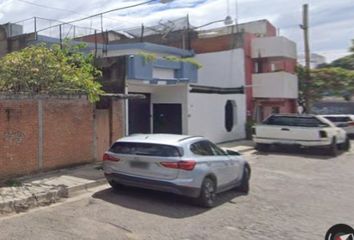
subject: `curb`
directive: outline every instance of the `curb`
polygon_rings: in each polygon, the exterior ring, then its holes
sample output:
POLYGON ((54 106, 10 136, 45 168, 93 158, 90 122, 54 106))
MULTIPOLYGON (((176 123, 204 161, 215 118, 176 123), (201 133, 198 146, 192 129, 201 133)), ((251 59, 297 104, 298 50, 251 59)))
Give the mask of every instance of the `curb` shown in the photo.
POLYGON ((99 179, 92 182, 76 186, 70 187, 67 188, 67 190, 66 195, 63 195, 64 198, 68 198, 79 195, 82 191, 86 191, 90 189, 98 186, 103 185, 107 183, 107 180, 104 178, 100 179, 99 179))
POLYGON ((255 151, 255 148, 254 147, 250 147, 245 149, 239 150, 237 151, 242 154, 243 154, 255 151))
POLYGON ((102 178, 95 181, 88 183, 71 187, 68 187, 64 185, 60 185, 53 189, 49 189, 48 191, 44 192, 33 193, 29 196, 25 196, 22 193, 22 197, 9 200, 9 201, 0 202, 0 215, 7 215, 13 213, 19 213, 27 211, 30 209, 43 206, 47 206, 57 202, 63 198, 68 198, 79 195, 82 191, 86 191, 92 188, 102 185, 106 184, 107 182, 105 178, 102 178))

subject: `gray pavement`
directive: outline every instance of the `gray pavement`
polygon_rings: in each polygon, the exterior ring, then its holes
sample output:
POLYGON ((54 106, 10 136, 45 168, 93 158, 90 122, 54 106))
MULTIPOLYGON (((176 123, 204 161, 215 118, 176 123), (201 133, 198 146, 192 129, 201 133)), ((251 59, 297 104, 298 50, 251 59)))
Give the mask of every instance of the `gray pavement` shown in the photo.
POLYGON ((323 239, 326 232, 330 226, 339 223, 344 223, 354 226, 354 180, 353 176, 354 162, 354 149, 335 158, 331 158, 320 155, 316 152, 282 148, 266 154, 244 154, 250 163, 252 168, 251 191, 249 195, 241 195, 233 190, 220 195, 218 205, 212 209, 205 209, 190 205, 189 199, 169 194, 131 188, 125 188, 118 192, 113 191, 107 184, 93 189, 89 189, 86 193, 67 200, 61 203, 5 218, 0 219, 1 239, 55 239, 125 239, 184 240, 219 239, 226 240, 230 239, 251 240, 257 239, 268 240, 279 239, 283 240, 314 239, 323 239))

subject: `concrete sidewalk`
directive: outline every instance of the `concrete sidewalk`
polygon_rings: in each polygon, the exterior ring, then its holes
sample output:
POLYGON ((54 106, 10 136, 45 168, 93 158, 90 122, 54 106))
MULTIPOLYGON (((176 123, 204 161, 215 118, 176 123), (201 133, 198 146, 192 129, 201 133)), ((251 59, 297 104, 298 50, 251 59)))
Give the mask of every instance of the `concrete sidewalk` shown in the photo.
POLYGON ((42 173, 34 175, 28 177, 18 178, 8 183, 9 186, 0 187, 0 214, 19 213, 35 207, 48 205, 56 202, 60 199, 69 197, 79 193, 81 191, 106 183, 103 172, 101 167, 101 163, 95 163, 80 166, 42 173))
POLYGON ((237 151, 242 154, 250 154, 254 152, 255 150, 254 146, 255 146, 254 142, 251 140, 239 140, 235 141, 218 144, 219 147, 232 150, 237 151))

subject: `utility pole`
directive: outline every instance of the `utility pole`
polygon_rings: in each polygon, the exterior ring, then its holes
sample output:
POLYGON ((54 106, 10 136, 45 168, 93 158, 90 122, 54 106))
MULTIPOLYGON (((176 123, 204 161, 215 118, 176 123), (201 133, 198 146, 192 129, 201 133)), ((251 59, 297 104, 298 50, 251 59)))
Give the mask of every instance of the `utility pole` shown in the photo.
POLYGON ((310 71, 310 58, 309 39, 309 35, 308 28, 309 30, 308 19, 308 4, 304 4, 303 7, 303 23, 300 27, 303 29, 304 33, 304 41, 305 61, 305 74, 304 85, 305 83, 304 91, 305 109, 306 113, 310 113, 310 107, 311 107, 309 99, 310 98, 309 85, 311 80, 310 71))

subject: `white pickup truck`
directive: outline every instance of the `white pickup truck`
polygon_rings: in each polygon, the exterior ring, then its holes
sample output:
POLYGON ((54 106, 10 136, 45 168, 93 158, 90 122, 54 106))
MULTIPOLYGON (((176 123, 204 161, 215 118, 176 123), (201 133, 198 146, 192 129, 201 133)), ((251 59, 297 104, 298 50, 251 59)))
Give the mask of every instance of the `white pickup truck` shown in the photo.
POLYGON ((345 131, 342 129, 337 127, 330 121, 322 117, 314 115, 271 115, 261 125, 256 125, 253 129, 253 140, 256 144, 257 151, 268 151, 271 145, 296 145, 302 147, 321 147, 327 149, 326 151, 329 155, 336 156, 338 152, 338 149, 347 151, 350 147, 350 142, 345 131))

